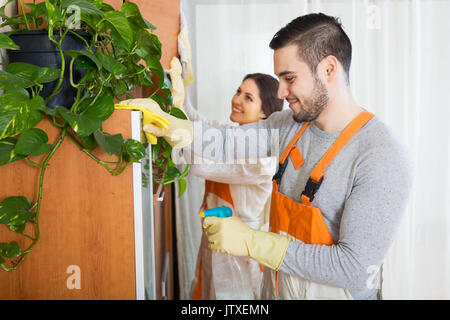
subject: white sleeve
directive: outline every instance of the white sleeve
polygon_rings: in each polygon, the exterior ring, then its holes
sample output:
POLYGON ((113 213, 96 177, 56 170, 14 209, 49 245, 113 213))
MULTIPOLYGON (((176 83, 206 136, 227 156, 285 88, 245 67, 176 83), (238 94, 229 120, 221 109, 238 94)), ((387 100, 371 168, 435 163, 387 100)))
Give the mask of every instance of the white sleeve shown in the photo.
POLYGON ((275 173, 277 165, 277 157, 265 157, 254 159, 245 164, 218 164, 205 158, 201 158, 191 153, 189 148, 183 148, 183 156, 186 162, 190 164, 190 173, 201 178, 222 183, 235 184, 258 184, 266 182, 272 178, 275 173))

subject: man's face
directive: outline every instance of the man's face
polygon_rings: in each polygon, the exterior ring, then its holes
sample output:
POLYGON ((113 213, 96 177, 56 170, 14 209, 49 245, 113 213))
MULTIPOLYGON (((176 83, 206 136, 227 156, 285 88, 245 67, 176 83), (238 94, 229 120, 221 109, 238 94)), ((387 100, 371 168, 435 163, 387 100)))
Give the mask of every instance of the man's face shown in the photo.
POLYGON ((278 98, 286 100, 293 112, 295 121, 299 122, 308 121, 315 121, 325 108, 329 100, 327 90, 316 74, 313 74, 307 64, 300 59, 298 55, 298 47, 295 45, 289 45, 274 51, 274 71, 280 81, 278 92, 278 98))

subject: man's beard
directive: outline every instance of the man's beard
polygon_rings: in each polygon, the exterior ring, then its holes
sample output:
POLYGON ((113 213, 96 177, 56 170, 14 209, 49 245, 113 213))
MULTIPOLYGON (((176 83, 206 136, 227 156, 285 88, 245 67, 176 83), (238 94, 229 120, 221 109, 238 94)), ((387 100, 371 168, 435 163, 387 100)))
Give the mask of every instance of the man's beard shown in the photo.
POLYGON ((314 78, 315 83, 313 91, 310 97, 303 100, 301 103, 299 98, 298 101, 301 107, 300 111, 293 115, 293 119, 297 122, 308 122, 316 120, 328 104, 329 99, 327 91, 325 87, 318 77, 314 78))

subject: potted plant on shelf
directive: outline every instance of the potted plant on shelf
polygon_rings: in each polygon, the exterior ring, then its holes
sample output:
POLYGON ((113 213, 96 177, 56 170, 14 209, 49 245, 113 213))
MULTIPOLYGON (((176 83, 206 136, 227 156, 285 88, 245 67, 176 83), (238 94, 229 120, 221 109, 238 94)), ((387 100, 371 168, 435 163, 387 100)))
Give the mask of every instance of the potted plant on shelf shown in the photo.
MULTIPOLYGON (((156 28, 142 16, 137 5, 131 2, 124 2, 119 12, 101 0, 47 0, 38 4, 17 1, 22 13, 12 17, 5 16, 5 6, 15 0, 8 0, 6 5, 0 8, 2 27, 9 26, 12 31, 0 34, 0 48, 7 49, 10 62, 0 72, 0 90, 4 91, 0 98, 0 165, 6 165, 19 160, 26 161, 40 170, 37 200, 33 201, 24 196, 12 196, 0 200, 0 223, 33 241, 27 248, 21 248, 17 242, 2 243, 0 238, 0 266, 7 271, 17 269, 39 240, 39 216, 43 197, 42 190, 46 168, 63 141, 68 138, 90 157, 113 175, 119 175, 126 169, 129 163, 138 162, 146 156, 146 144, 132 139, 124 139, 121 134, 112 135, 102 130, 102 125, 114 112, 114 100, 120 100, 124 97, 133 98, 133 93, 137 87, 150 87, 154 90, 150 97, 157 102, 163 111, 176 117, 185 119, 185 114, 172 106, 171 84, 161 64, 161 44, 156 35, 151 32, 156 28), (60 132, 55 144, 49 144, 47 132, 34 127, 45 118, 49 119, 60 132), (119 161, 103 161, 90 152, 98 146, 111 155, 116 154, 119 161), (42 163, 33 162, 29 157, 44 155, 42 163), (23 231, 30 223, 34 230, 33 234, 27 234, 23 231)), ((160 137, 152 148, 152 164, 159 170, 153 181, 166 185, 179 181, 181 196, 186 186, 184 178, 188 172, 189 165, 184 172, 180 172, 170 158, 172 146, 160 137)))

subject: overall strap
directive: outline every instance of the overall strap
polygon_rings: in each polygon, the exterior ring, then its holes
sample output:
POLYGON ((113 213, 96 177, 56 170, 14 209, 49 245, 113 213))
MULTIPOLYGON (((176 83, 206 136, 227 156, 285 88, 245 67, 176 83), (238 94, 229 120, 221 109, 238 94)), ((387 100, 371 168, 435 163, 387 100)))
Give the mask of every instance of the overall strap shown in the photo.
POLYGON ((305 131, 308 126, 309 126, 310 122, 305 122, 300 129, 296 134, 291 140, 281 156, 279 160, 279 167, 277 173, 274 175, 273 180, 275 180, 278 185, 280 184, 282 176, 283 175, 288 163, 286 160, 292 150, 295 146, 295 144, 305 131))
POLYGON ((316 166, 313 170, 310 177, 307 182, 305 189, 302 193, 302 202, 312 202, 315 194, 319 188, 323 180, 325 170, 342 149, 350 140, 375 114, 365 111, 359 114, 341 133, 316 166))
POLYGON ((205 180, 205 190, 203 199, 202 204, 200 208, 200 210, 206 210, 211 208, 207 208, 207 197, 210 193, 214 194, 218 197, 227 202, 231 204, 234 209, 234 203, 232 198, 229 184, 223 183, 218 182, 209 180, 205 180))
POLYGON ((308 126, 309 126, 310 122, 305 122, 302 126, 301 128, 291 140, 281 156, 279 162, 281 164, 283 164, 286 159, 291 151, 295 144, 304 132, 308 126))

